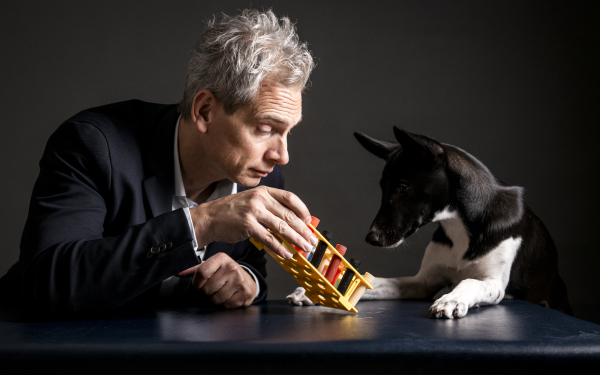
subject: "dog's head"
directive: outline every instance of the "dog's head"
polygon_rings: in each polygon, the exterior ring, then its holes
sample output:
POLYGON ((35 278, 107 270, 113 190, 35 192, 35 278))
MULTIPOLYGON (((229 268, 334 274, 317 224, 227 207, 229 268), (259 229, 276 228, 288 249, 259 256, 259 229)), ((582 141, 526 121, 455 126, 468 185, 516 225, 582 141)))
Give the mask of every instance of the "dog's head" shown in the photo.
POLYGON ((394 126, 394 132, 398 143, 376 140, 360 132, 353 133, 364 148, 386 161, 380 184, 383 194, 380 208, 366 237, 366 242, 378 247, 395 247, 412 234, 420 227, 430 222, 435 212, 442 209, 441 205, 448 200, 448 182, 446 172, 446 161, 444 149, 440 143, 427 137, 410 133, 394 126))

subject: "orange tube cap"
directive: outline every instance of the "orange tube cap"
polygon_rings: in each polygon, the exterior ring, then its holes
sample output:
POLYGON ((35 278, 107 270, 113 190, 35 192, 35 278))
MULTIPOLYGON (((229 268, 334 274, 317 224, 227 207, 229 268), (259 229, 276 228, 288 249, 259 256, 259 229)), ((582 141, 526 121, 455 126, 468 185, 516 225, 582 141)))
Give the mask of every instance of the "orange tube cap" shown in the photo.
POLYGON ((311 216, 311 220, 310 224, 315 228, 317 227, 320 222, 321 221, 317 218, 313 216, 311 216))

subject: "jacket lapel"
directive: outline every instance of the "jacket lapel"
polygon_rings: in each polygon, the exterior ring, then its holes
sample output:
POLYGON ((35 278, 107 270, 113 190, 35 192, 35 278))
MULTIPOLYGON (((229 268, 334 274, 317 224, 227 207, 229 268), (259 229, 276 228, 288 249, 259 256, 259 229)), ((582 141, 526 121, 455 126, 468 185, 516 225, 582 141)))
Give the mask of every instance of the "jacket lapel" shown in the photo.
POLYGON ((155 217, 172 210, 172 202, 174 191, 174 175, 173 162, 175 128, 178 118, 178 114, 175 107, 158 119, 151 129, 154 138, 150 141, 151 146, 148 151, 149 165, 149 177, 143 181, 143 190, 153 217, 155 217))

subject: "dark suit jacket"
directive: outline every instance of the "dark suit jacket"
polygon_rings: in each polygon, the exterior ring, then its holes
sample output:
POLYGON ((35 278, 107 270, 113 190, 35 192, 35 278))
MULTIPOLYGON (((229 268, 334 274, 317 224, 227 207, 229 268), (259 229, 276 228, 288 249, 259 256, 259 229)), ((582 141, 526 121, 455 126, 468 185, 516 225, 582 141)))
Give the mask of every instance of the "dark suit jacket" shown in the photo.
MULTIPOLYGON (((19 263, 10 271, 21 278, 21 294, 24 301, 46 311, 63 314, 105 311, 141 300, 158 299, 158 290, 163 280, 198 263, 185 214, 182 209, 171 211, 174 187, 173 158, 174 132, 178 115, 175 105, 162 105, 133 100, 85 110, 69 119, 50 137, 40 163, 40 173, 33 190, 28 217, 22 237, 19 263), (164 249, 156 255, 149 252, 154 245, 164 249)), ((259 280, 261 293, 254 302, 265 300, 267 292, 264 252, 259 251, 246 240, 236 244, 213 243, 208 246, 205 259, 219 252, 224 252, 253 271, 259 280)), ((278 167, 268 176, 260 184, 283 189, 283 175, 278 167)), ((237 191, 246 190, 240 186, 237 191)))

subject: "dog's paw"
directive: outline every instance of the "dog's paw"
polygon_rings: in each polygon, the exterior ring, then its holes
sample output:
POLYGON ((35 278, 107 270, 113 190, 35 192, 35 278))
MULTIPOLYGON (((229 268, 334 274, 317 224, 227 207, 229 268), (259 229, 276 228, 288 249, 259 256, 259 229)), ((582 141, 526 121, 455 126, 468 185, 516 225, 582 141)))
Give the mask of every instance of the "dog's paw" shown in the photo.
POLYGON ((305 305, 311 306, 315 304, 305 295, 305 289, 302 287, 298 287, 294 292, 286 297, 288 300, 290 304, 291 304, 300 306, 305 305))
POLYGON ((439 318, 461 318, 465 316, 468 311, 468 307, 466 303, 458 301, 451 293, 443 296, 434 302, 434 304, 430 307, 429 312, 432 317, 439 318))

